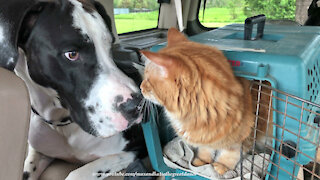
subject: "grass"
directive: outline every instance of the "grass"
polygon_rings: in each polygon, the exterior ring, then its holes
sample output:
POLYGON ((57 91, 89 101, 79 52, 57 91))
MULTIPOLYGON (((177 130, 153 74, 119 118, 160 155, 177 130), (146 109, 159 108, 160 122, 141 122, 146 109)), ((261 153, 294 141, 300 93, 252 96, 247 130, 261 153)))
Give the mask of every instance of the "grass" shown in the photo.
POLYGON ((115 15, 115 21, 118 34, 129 32, 136 31, 153 28, 157 27, 158 17, 158 11, 154 11, 150 12, 136 13, 125 14, 115 15))
POLYGON ((116 23, 117 33, 120 34, 128 32, 136 31, 153 28, 157 27, 157 20, 152 20, 134 19, 116 19, 115 21, 116 23))
MULTIPOLYGON (((153 28, 157 27, 158 15, 158 11, 153 11, 151 12, 137 13, 123 14, 119 15, 115 15, 116 29, 117 27, 118 34, 140 30, 153 28)), ((235 23, 243 23, 246 18, 244 14, 242 9, 239 8, 234 11, 236 16, 232 17, 232 11, 227 8, 206 8, 205 15, 204 19, 202 19, 202 15, 203 11, 200 9, 199 18, 200 22, 205 26, 210 27, 219 27, 224 26, 228 24, 235 23)))
POLYGON ((235 9, 234 12, 234 16, 232 16, 232 12, 231 9, 227 8, 206 8, 204 18, 203 17, 203 10, 200 10, 199 15, 199 19, 201 23, 205 26, 210 27, 220 27, 228 24, 235 23, 244 23, 244 21, 247 17, 244 14, 243 10, 240 8, 235 9))
POLYGON ((115 19, 141 19, 156 20, 157 22, 158 18, 158 12, 159 12, 157 9, 156 11, 146 12, 137 13, 123 14, 115 15, 115 19))

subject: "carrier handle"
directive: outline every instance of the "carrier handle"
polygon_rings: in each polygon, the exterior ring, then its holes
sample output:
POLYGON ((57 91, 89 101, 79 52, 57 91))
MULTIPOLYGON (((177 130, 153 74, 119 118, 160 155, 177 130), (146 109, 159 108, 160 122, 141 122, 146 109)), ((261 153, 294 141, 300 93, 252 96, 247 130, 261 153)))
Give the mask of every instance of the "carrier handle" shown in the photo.
POLYGON ((266 18, 264 14, 261 14, 259 15, 247 18, 245 21, 244 34, 244 40, 253 40, 259 39, 263 37, 264 28, 265 24, 266 18), (257 34, 255 38, 253 39, 252 39, 252 35, 253 25, 256 24, 257 24, 257 34))

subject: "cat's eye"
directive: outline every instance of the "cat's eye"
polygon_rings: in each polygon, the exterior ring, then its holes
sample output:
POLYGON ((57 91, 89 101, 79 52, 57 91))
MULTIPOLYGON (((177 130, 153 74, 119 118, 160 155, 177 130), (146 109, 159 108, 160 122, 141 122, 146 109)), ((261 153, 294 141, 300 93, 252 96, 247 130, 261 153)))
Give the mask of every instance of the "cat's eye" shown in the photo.
POLYGON ((75 61, 79 59, 79 52, 75 51, 67 51, 69 52, 65 52, 64 55, 67 59, 71 61, 75 61))

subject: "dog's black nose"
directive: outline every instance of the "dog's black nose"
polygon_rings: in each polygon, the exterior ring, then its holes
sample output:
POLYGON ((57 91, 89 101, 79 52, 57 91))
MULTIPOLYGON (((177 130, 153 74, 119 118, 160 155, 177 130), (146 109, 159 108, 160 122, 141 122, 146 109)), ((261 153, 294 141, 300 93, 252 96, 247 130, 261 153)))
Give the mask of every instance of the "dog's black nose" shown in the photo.
POLYGON ((128 99, 126 102, 122 103, 118 106, 118 109, 121 113, 129 122, 134 121, 141 115, 141 106, 143 98, 142 94, 140 93, 133 93, 131 94, 132 98, 128 99))
POLYGON ((143 100, 143 95, 140 93, 133 93, 130 95, 134 98, 132 99, 135 99, 140 102, 141 102, 142 98, 143 100))

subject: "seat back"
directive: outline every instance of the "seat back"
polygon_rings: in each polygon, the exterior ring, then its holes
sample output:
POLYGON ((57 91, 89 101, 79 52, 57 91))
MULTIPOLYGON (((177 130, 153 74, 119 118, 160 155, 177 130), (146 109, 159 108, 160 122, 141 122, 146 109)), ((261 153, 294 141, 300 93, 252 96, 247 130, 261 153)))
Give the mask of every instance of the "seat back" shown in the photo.
POLYGON ((0 67, 0 163, 0 179, 17 180, 22 179, 24 159, 26 154, 27 137, 28 133, 30 114, 30 102, 27 88, 24 82, 12 72, 0 67))

